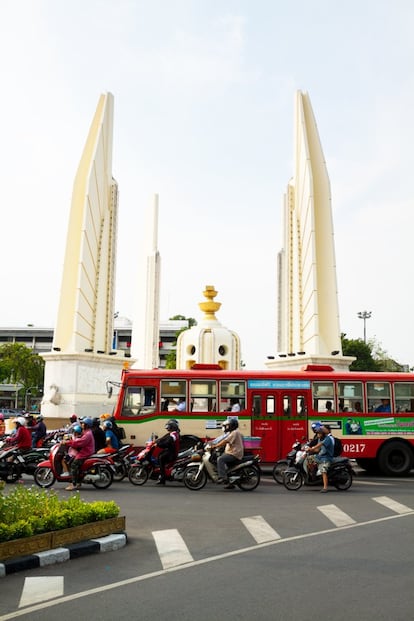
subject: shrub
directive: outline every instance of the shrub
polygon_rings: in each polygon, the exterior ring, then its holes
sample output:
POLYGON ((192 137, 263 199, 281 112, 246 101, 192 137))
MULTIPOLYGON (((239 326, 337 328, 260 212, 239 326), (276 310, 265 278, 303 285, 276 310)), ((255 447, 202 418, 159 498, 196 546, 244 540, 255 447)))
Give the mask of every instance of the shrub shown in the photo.
POLYGON ((58 530, 119 516, 120 507, 113 501, 97 501, 89 503, 82 500, 78 494, 73 495, 67 500, 60 500, 54 490, 39 490, 34 487, 26 488, 20 484, 12 489, 6 496, 0 488, 0 542, 26 537, 54 530, 58 530))

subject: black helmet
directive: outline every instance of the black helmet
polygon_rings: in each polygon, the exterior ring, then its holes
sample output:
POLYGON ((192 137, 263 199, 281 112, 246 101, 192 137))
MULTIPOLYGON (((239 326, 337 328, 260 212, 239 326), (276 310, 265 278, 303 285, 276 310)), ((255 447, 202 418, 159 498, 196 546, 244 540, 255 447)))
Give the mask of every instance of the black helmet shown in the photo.
POLYGON ((230 418, 227 424, 228 431, 230 431, 230 432, 238 428, 238 420, 235 418, 230 418))
POLYGON ((171 420, 166 423, 165 428, 169 431, 179 431, 179 428, 177 423, 171 420))

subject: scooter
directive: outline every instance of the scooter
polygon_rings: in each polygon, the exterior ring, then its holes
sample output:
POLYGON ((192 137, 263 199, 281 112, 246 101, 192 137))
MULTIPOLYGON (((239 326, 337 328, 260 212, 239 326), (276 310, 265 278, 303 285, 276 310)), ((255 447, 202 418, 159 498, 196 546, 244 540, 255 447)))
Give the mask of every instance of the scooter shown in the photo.
POLYGON ((4 442, 3 449, 0 453, 0 478, 7 483, 14 483, 20 479, 23 474, 33 475, 39 463, 43 461, 49 453, 49 449, 29 449, 23 452, 15 446, 9 446, 4 442))
MULTIPOLYGON (((211 445, 207 444, 204 449, 194 452, 192 456, 192 462, 185 468, 183 480, 186 487, 191 490, 199 490, 203 488, 209 479, 216 483, 218 478, 217 469, 217 462, 218 452, 211 445)), ((259 465, 260 459, 259 455, 247 455, 237 464, 228 468, 227 475, 229 483, 235 485, 244 491, 252 491, 260 484, 261 473, 259 465)))
MULTIPOLYGON (((114 475, 114 467, 110 459, 105 455, 94 455, 84 460, 80 472, 80 483, 92 484, 95 488, 102 489, 106 489, 112 484, 114 475)), ((72 476, 62 476, 63 472, 63 462, 64 452, 59 443, 51 448, 48 460, 40 462, 34 472, 34 479, 37 485, 43 488, 50 488, 56 481, 72 483, 72 476)))
MULTIPOLYGON (((155 440, 149 440, 146 445, 138 454, 135 461, 131 466, 128 472, 129 481, 134 485, 142 485, 146 483, 148 479, 158 479, 160 474, 160 470, 157 457, 163 449, 158 447, 155 440)), ((165 472, 167 481, 183 481, 185 468, 190 462, 194 449, 190 448, 179 452, 176 460, 166 465, 165 472)))
POLYGON ((124 445, 118 449, 115 453, 107 454, 108 459, 112 461, 114 468, 114 481, 121 481, 128 476, 129 470, 132 464, 135 463, 137 457, 136 454, 136 450, 134 446, 127 444, 129 445, 124 445))
MULTIPOLYGON (((303 484, 315 486, 319 486, 323 484, 322 475, 318 473, 314 467, 305 470, 304 463, 308 453, 303 446, 303 449, 297 450, 294 463, 285 470, 283 477, 283 483, 286 489, 291 491, 295 491, 301 488, 303 484)), ((345 457, 334 457, 328 471, 328 484, 332 485, 337 489, 341 491, 348 490, 352 485, 354 473, 349 459, 345 457)))

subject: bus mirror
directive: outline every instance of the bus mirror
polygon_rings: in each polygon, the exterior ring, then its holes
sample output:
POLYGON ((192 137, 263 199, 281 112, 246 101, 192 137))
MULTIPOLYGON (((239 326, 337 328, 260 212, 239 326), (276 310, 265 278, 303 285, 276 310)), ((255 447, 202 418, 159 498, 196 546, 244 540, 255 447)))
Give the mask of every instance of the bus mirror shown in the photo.
POLYGON ((113 391, 113 387, 108 381, 106 385, 107 391, 107 395, 108 399, 110 399, 112 395, 113 391))

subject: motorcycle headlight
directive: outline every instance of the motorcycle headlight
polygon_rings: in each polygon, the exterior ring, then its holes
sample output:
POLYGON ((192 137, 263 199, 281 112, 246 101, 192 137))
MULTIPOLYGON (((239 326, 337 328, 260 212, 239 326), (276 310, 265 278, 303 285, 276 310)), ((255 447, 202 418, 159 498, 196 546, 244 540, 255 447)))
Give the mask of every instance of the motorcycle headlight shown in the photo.
POLYGON ((196 453, 191 456, 191 461, 193 462, 197 462, 201 461, 201 455, 197 453, 196 453))

